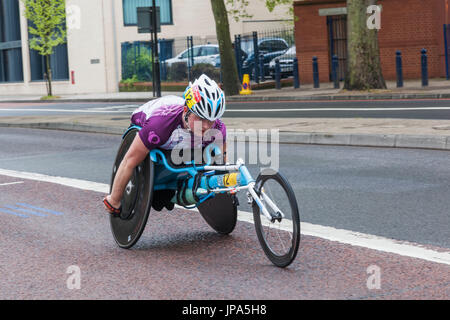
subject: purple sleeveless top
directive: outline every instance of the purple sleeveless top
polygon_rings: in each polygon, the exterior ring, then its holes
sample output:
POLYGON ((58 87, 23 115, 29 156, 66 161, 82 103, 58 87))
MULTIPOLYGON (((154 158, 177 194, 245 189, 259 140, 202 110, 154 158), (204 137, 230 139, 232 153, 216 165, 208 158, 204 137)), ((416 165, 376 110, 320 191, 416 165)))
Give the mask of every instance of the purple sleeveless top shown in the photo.
POLYGON ((198 137, 188 130, 184 129, 182 116, 184 107, 184 99, 176 96, 166 96, 155 100, 151 100, 133 112, 131 120, 132 124, 142 127, 138 134, 140 138, 149 151, 156 148, 168 150, 175 148, 197 148, 204 147, 215 141, 220 146, 225 143, 226 135, 226 126, 220 119, 216 120, 210 130, 206 131, 204 137, 198 137))

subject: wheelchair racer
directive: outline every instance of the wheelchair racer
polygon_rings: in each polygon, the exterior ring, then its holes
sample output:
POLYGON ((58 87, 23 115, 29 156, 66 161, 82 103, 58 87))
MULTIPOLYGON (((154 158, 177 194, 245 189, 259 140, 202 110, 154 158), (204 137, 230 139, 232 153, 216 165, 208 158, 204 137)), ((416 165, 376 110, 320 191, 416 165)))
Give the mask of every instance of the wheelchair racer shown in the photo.
POLYGON ((174 96, 167 96, 147 102, 132 113, 131 124, 142 128, 136 136, 121 163, 116 174, 111 193, 102 199, 107 212, 114 215, 119 215, 121 211, 121 198, 134 170, 148 155, 150 151, 156 148, 171 150, 183 144, 188 144, 192 148, 205 147, 216 140, 216 135, 205 134, 209 129, 214 129, 221 133, 224 160, 226 163, 226 125, 220 120, 225 110, 225 95, 215 81, 204 74, 188 85, 182 97, 174 96), (196 133, 201 133, 201 139, 195 137, 196 133), (187 136, 179 133, 181 132, 187 133, 187 136))

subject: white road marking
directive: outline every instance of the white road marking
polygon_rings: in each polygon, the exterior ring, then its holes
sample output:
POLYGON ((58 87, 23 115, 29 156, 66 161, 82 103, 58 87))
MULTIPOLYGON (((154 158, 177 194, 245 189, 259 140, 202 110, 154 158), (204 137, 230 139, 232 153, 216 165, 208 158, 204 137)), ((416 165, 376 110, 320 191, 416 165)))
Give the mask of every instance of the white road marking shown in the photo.
POLYGON ((23 172, 10 170, 0 169, 0 175, 3 175, 16 178, 33 180, 37 181, 48 182, 62 185, 79 189, 98 192, 105 193, 109 193, 109 186, 105 184, 93 182, 89 181, 63 177, 51 176, 35 173, 23 172))
POLYGON ((314 111, 406 111, 423 110, 421 111, 428 110, 450 110, 450 107, 406 107, 404 108, 290 108, 268 109, 264 108, 258 109, 227 109, 227 112, 285 112, 300 111, 298 112, 307 111, 307 112, 314 111))
POLYGON ((113 106, 101 107, 91 108, 91 110, 112 110, 129 109, 134 109, 138 107, 140 105, 121 105, 117 106, 113 106))
POLYGON ((0 184, 0 186, 5 186, 9 185, 20 184, 24 183, 23 181, 20 181, 16 182, 4 183, 0 184))
POLYGON ((13 111, 22 112, 50 112, 71 113, 105 113, 109 114, 114 113, 120 113, 129 112, 133 111, 128 109, 123 111, 113 110, 106 110, 84 109, 34 109, 28 108, 26 109, 0 109, 0 112, 6 111, 10 111, 15 112, 13 111))
MULTIPOLYGON (((450 250, 441 247, 442 251, 438 251, 426 248, 422 245, 388 238, 341 229, 301 222, 301 234, 316 237, 345 244, 366 248, 383 252, 397 254, 403 256, 425 260, 446 265, 450 265, 450 250)), ((0 169, 0 175, 3 175, 12 177, 53 183, 67 186, 79 189, 98 192, 105 194, 109 192, 109 185, 83 180, 51 176, 34 173, 22 172, 0 169)), ((244 222, 253 223, 253 213, 242 211, 238 211, 238 220, 244 222)), ((282 224, 281 228, 285 228, 282 224)), ((178 206, 176 208, 183 208, 178 206)))
MULTIPOLYGON (((300 112, 323 111, 418 111, 441 110, 450 110, 450 107, 425 107, 383 108, 377 108, 372 108, 295 108, 251 109, 227 109, 227 112, 265 112, 300 112)), ((4 111, 21 112, 52 112, 75 113, 122 113, 134 110, 128 106, 124 106, 123 110, 117 110, 118 106, 113 107, 96 108, 78 109, 61 109, 27 108, 1 108, 0 112, 4 111)))

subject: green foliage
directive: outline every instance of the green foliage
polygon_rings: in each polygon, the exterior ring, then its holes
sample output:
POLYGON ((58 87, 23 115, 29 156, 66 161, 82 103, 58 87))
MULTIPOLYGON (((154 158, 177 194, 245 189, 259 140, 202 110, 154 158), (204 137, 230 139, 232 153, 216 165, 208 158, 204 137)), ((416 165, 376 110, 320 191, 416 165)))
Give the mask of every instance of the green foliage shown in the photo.
POLYGON ((252 18, 253 16, 247 13, 246 8, 248 6, 249 2, 248 0, 226 0, 226 4, 229 8, 227 12, 237 23, 240 19, 245 18, 252 18))
POLYGON ((270 12, 272 12, 276 6, 281 5, 291 5, 291 8, 293 4, 293 0, 265 0, 266 7, 267 7, 270 12))
POLYGON ((52 100, 59 99, 62 97, 58 96, 48 95, 49 96, 44 96, 39 99, 41 100, 52 100))
POLYGON ((293 0, 265 0, 266 7, 271 13, 275 8, 276 7, 280 5, 284 6, 288 6, 287 12, 286 13, 289 17, 293 18, 294 21, 298 21, 298 17, 294 15, 294 13, 293 0))
POLYGON ((212 79, 218 83, 220 82, 220 70, 212 65, 211 64, 203 63, 197 63, 199 64, 195 64, 192 68, 192 74, 193 78, 198 78, 203 74, 205 74, 212 79))
POLYGON ((138 77, 137 79, 137 75, 134 75, 130 78, 124 79, 120 81, 120 83, 125 84, 127 86, 132 86, 135 84, 133 83, 139 82, 138 77))
MULTIPOLYGON (((224 0, 228 8, 227 13, 237 22, 242 18, 251 18, 254 16, 247 13, 247 8, 249 4, 249 0, 224 0)), ((288 16, 294 18, 293 1, 295 0, 265 0, 265 5, 269 12, 271 12, 278 6, 287 6, 288 8, 287 12, 286 12, 288 16)))
POLYGON ((55 47, 66 42, 67 31, 65 25, 66 14, 65 11, 65 0, 22 0, 25 6, 25 17, 32 23, 29 27, 29 33, 33 36, 30 40, 30 48, 39 52, 40 55, 47 56, 52 54, 55 47))
POLYGON ((152 61, 151 52, 141 47, 140 54, 135 57, 134 49, 128 50, 126 57, 126 61, 124 69, 122 76, 123 79, 127 79, 135 77, 140 81, 152 81, 152 61))

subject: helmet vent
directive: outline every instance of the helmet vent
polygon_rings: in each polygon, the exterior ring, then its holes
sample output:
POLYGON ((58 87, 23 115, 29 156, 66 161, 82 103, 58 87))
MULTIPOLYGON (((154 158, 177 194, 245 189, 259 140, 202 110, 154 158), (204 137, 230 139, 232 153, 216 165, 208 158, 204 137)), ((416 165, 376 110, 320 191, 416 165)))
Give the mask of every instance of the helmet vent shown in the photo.
POLYGON ((217 118, 218 115, 220 110, 221 110, 221 107, 219 103, 219 106, 216 110, 214 117, 215 118, 217 118))

